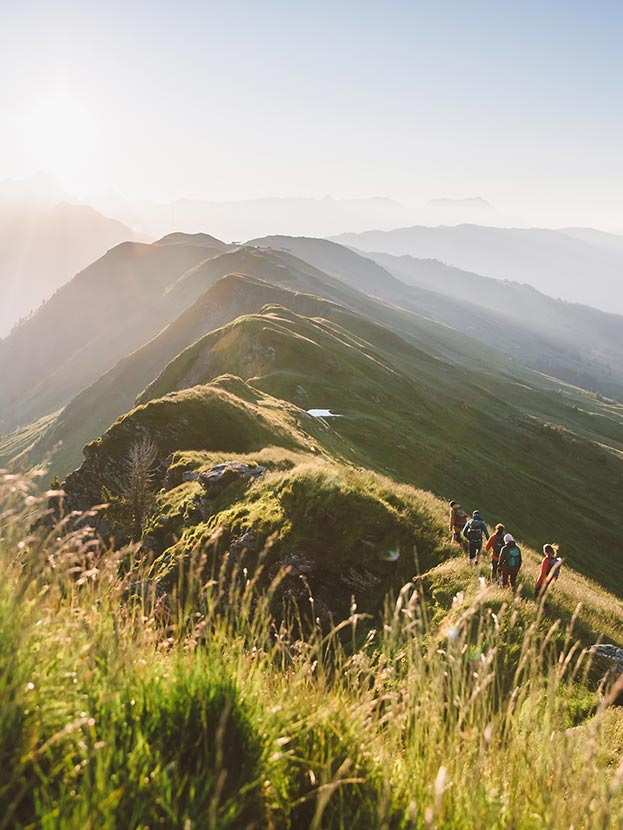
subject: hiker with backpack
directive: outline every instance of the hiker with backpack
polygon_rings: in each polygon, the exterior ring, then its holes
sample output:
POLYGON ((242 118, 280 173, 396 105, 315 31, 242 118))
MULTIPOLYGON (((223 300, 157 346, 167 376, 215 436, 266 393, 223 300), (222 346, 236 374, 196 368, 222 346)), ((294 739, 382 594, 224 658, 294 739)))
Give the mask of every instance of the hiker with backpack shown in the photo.
POLYGON ((522 557, 521 550, 511 534, 507 533, 504 537, 505 546, 501 549, 498 564, 502 577, 502 584, 505 588, 509 583, 514 593, 516 589, 517 576, 522 564, 522 557))
POLYGON ((475 510, 472 515, 472 518, 464 525, 463 534, 468 542, 468 549, 469 565, 478 566, 483 543, 483 533, 488 541, 490 535, 486 524, 480 515, 479 511, 475 510))
POLYGON ((498 573, 498 565, 500 552, 504 546, 505 526, 499 523, 495 527, 495 533, 491 535, 487 541, 485 548, 486 551, 490 551, 491 557, 491 581, 495 583, 498 573))
POLYGON ((542 561, 539 575, 535 587, 535 599, 538 599, 540 593, 544 593, 553 582, 558 578, 562 562, 558 555, 558 546, 553 544, 544 544, 543 549, 544 557, 542 561))
POLYGON ((457 501, 452 500, 450 504, 449 529, 451 534, 451 540, 462 546, 462 533, 469 516, 457 501))

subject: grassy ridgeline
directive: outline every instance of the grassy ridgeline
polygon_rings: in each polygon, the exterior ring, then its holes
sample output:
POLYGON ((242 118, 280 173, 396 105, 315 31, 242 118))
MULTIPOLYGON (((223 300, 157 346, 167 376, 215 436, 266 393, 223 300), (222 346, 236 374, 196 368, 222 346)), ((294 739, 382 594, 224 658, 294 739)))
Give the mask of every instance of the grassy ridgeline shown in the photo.
MULTIPOLYGON (((28 512, 34 509, 27 482, 10 479, 2 481, 0 620, 0 827, 345 828, 618 827, 623 806, 623 718, 586 688, 586 656, 571 631, 543 616, 529 599, 510 602, 510 595, 486 586, 458 560, 445 561, 403 589, 378 622, 359 618, 356 611, 330 634, 316 628, 304 641, 292 639, 286 625, 275 631, 268 612, 271 598, 241 571, 237 578, 196 583, 197 604, 168 604, 134 588, 153 574, 128 551, 100 552, 81 535, 28 537, 28 512)), ((588 583, 573 583, 591 613, 589 627, 605 619, 608 595, 588 583)), ((561 608, 570 607, 569 572, 555 586, 561 608)), ((621 631, 616 601, 610 597, 615 626, 621 631)))

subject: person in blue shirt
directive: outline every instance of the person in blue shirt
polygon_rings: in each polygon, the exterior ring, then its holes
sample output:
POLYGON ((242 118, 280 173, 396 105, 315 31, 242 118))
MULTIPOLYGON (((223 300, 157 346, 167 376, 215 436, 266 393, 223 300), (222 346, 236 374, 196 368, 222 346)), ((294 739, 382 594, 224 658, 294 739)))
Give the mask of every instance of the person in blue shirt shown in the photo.
POLYGON ((463 530, 463 534, 468 542, 468 550, 469 564, 476 566, 479 564, 481 551, 483 546, 483 534, 488 541, 490 535, 486 524, 480 515, 479 511, 475 510, 472 515, 472 517, 466 524, 463 530))

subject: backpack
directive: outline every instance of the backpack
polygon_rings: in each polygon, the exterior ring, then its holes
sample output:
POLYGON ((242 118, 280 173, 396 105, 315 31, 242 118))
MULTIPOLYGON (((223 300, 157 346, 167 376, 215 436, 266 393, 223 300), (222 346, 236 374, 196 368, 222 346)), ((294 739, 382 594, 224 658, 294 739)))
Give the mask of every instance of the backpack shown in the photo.
POLYGON ((552 558, 550 562, 546 577, 547 581, 550 582, 554 581, 558 578, 560 573, 560 569, 562 562, 560 558, 552 558))
POLYGON ((519 566, 521 558, 521 553, 519 548, 515 545, 508 549, 507 556, 507 563, 508 567, 514 568, 519 566))
POLYGON ((465 535, 469 541, 476 542, 482 541, 482 527, 478 524, 474 524, 473 519, 470 523, 465 535))
POLYGON ((464 509, 460 507, 456 509, 454 519, 454 525, 457 527, 464 527, 467 521, 468 517, 467 513, 463 510, 464 509))
POLYGON ((492 556, 498 559, 500 555, 501 551, 505 544, 503 538, 495 534, 494 536, 492 556))

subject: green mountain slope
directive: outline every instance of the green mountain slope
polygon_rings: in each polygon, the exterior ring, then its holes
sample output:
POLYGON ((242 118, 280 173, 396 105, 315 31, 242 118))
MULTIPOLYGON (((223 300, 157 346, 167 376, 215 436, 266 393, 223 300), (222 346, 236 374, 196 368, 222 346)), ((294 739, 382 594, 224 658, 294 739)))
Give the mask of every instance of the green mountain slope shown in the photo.
POLYGON ((368 255, 405 283, 423 289, 421 311, 503 351, 514 354, 527 366, 590 390, 623 400, 623 370, 620 359, 623 348, 623 316, 603 312, 585 305, 570 303, 551 298, 526 284, 492 279, 449 266, 434 260, 420 260, 407 255, 400 257, 379 253, 368 255))
POLYGON ((80 463, 82 447, 105 429, 117 418, 133 406, 137 396, 178 353, 204 334, 244 313, 258 311, 267 303, 282 302, 286 304, 297 303, 296 296, 284 286, 316 291, 325 296, 336 296, 365 302, 363 295, 354 295, 349 289, 303 262, 282 252, 269 253, 242 248, 213 257, 187 272, 166 291, 162 298, 169 308, 178 309, 195 300, 198 294, 203 295, 168 326, 134 352, 125 357, 92 384, 77 394, 54 420, 46 419, 46 430, 19 429, 19 443, 13 434, 0 440, 0 457, 6 463, 16 459, 18 447, 21 462, 38 463, 45 458, 50 461, 53 469, 63 475, 80 463), (269 278, 273 285, 236 275, 237 270, 269 278), (231 275, 218 287, 210 288, 224 275, 231 275))
POLYGON ((92 505, 99 498, 102 484, 119 489, 121 481, 100 470, 116 469, 133 438, 149 434, 159 445, 162 463, 173 450, 222 450, 244 452, 250 449, 224 414, 212 414, 208 391, 224 371, 248 379, 245 386, 229 390, 241 408, 247 408, 249 394, 270 394, 272 416, 279 424, 274 441, 263 435, 263 442, 284 446, 284 422, 298 417, 295 443, 299 448, 310 442, 326 455, 342 463, 372 469, 424 489, 461 500, 469 508, 479 507, 491 523, 502 519, 518 536, 536 546, 553 539, 559 541, 570 564, 620 593, 622 568, 618 555, 618 502, 623 473, 623 426, 619 411, 598 416, 578 410, 556 393, 510 382, 500 375, 495 385, 475 370, 467 376, 461 369, 431 356, 382 327, 341 309, 334 309, 330 319, 304 317, 284 308, 268 307, 260 314, 244 317, 204 337, 173 360, 141 398, 142 405, 130 412, 87 448, 84 465, 67 480, 70 493, 89 489, 92 505), (327 426, 310 419, 303 409, 328 408, 342 415, 327 426), (185 411, 187 396, 201 398, 202 406, 189 416, 185 411), (558 424, 542 419, 549 411, 556 413, 558 424), (218 434, 209 425, 220 418, 218 434))
MULTIPOLYGON (((206 333, 236 318, 239 314, 257 312, 268 303, 285 303, 289 306, 317 313, 327 312, 330 303, 308 295, 301 295, 247 276, 233 274, 222 278, 195 303, 145 345, 121 361, 93 384, 78 394, 48 425, 44 434, 36 433, 38 440, 30 443, 27 456, 30 463, 48 460, 52 470, 63 475, 79 465, 84 445, 95 438, 118 418, 133 407, 138 396, 178 354, 206 333)), ((0 445, 0 460, 4 454, 7 461, 15 457, 15 447, 24 450, 23 441, 35 430, 27 431, 21 430, 22 444, 16 444, 15 438, 7 437, 0 445)))
POLYGON ((371 258, 329 240, 309 237, 297 237, 281 235, 274 235, 251 240, 246 244, 263 249, 273 249, 286 251, 309 263, 320 270, 339 279, 343 282, 369 294, 379 297, 401 297, 405 290, 404 284, 386 269, 371 258))
MULTIPOLYGON (((94 383, 76 395, 54 421, 47 421, 46 432, 21 430, 21 462, 37 463, 47 458, 56 472, 63 475, 79 464, 83 445, 97 436, 117 418, 133 406, 137 396, 177 354, 203 335, 242 314, 257 312, 266 304, 277 303, 301 313, 326 315, 330 313, 330 302, 309 298, 310 293, 331 299, 369 319, 379 321, 432 354, 463 366, 488 366, 492 370, 507 370, 509 360, 484 349, 476 342, 405 309, 376 300, 317 269, 287 252, 240 248, 209 259, 184 274, 166 293, 166 299, 174 294, 173 307, 183 306, 200 292, 204 292, 200 297, 157 335, 105 373, 94 383), (24 447, 24 438, 34 434, 38 439, 24 447), (296 292, 304 292, 307 298, 298 297, 296 292), (224 274, 221 285, 216 281, 224 274)), ((8 437, 0 443, 0 458, 11 461, 11 450, 17 446, 13 437, 8 437)))
POLYGON ((623 317, 551 298, 528 285, 483 277, 437 261, 378 253, 365 253, 345 248, 332 241, 302 237, 273 236, 254 240, 250 244, 289 251, 354 287, 404 308, 447 325, 513 357, 528 367, 589 390, 623 401, 623 369, 619 357, 623 348, 623 317))

